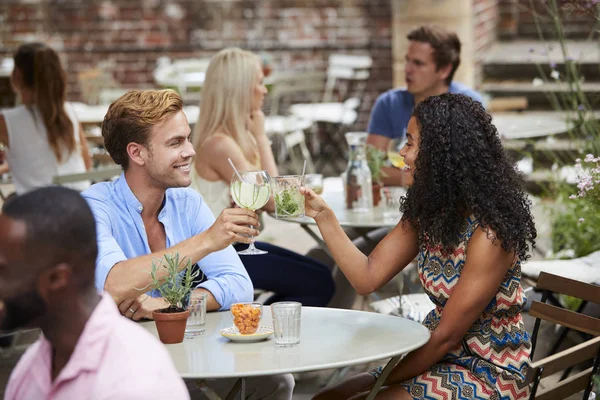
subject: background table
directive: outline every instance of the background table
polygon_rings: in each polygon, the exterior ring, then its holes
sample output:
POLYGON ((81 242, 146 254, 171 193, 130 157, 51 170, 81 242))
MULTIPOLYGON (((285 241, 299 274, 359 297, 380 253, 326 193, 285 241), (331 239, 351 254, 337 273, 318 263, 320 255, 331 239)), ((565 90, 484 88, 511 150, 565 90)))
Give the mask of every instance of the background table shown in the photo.
MULTIPOLYGON (((392 357, 395 362, 399 356, 423 346, 429 339, 430 334, 428 329, 417 323, 403 318, 358 311, 326 308, 302 307, 301 340, 299 346, 288 348, 276 348, 272 337, 264 341, 253 343, 234 343, 218 334, 221 329, 233 326, 232 319, 229 312, 207 313, 205 333, 192 339, 186 339, 181 343, 166 346, 180 375, 184 378, 204 379, 213 378, 239 378, 311 371, 349 366, 392 357)), ((261 325, 272 326, 270 307, 264 307, 261 325)), ((158 338, 155 322, 146 322, 141 325, 158 338)))

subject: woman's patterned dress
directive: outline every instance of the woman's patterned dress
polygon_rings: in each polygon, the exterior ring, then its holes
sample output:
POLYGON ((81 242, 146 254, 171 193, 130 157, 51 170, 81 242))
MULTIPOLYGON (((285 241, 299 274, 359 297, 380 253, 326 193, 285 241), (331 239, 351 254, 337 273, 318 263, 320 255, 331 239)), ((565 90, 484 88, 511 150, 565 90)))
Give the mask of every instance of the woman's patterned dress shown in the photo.
MULTIPOLYGON (((526 301, 520 282, 521 275, 520 262, 516 259, 505 277, 497 293, 457 346, 441 360, 427 371, 401 384, 415 399, 519 399, 528 397, 529 389, 524 383, 526 372, 529 366, 531 344, 529 335, 525 330, 520 312, 526 301)), ((461 242, 451 254, 444 254, 439 247, 432 247, 421 251, 418 257, 418 270, 421 282, 426 292, 436 307, 428 314, 423 323, 432 332, 439 323, 444 307, 460 277, 467 256, 466 251, 468 243, 479 222, 472 217, 467 219, 461 235, 461 242)))

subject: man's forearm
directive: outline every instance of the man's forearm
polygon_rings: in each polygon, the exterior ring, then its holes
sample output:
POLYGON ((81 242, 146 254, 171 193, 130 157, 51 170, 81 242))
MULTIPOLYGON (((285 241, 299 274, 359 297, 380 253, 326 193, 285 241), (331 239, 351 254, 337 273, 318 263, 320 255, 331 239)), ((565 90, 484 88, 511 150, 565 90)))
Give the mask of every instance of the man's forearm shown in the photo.
MULTIPOLYGON (((186 259, 190 259, 192 263, 196 262, 214 251, 210 243, 205 236, 205 233, 201 233, 174 246, 161 251, 119 262, 112 267, 108 275, 104 286, 104 290, 111 294, 118 304, 125 299, 135 298, 151 289, 152 279, 150 274, 153 262, 161 262, 162 258, 167 254, 172 255, 178 252, 181 263, 180 269, 184 268, 186 259)), ((168 274, 164 269, 159 269, 156 276, 162 283, 168 274)))

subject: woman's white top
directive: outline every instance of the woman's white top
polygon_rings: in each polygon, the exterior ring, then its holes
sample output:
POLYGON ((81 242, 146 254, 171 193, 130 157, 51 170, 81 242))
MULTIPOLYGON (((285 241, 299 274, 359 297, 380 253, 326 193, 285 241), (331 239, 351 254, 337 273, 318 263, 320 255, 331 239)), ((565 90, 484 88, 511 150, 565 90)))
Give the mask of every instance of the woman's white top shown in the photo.
MULTIPOLYGON (((86 172, 85 163, 81 154, 79 128, 75 114, 69 105, 65 106, 66 111, 74 127, 73 132, 77 146, 69 155, 65 149, 61 164, 56 158, 48 140, 47 131, 40 113, 37 107, 33 106, 21 106, 11 109, 1 111, 5 119, 8 133, 9 145, 6 151, 6 155, 10 168, 12 180, 17 194, 21 194, 32 190, 36 188, 51 185, 54 176, 61 175, 86 172)), ((63 185, 81 191, 88 187, 90 182, 86 181, 63 185)))
POLYGON ((230 185, 222 181, 210 181, 203 178, 198 175, 193 165, 190 173, 192 184, 189 186, 201 194, 205 202, 211 210, 216 218, 225 208, 231 208, 230 199, 230 185))

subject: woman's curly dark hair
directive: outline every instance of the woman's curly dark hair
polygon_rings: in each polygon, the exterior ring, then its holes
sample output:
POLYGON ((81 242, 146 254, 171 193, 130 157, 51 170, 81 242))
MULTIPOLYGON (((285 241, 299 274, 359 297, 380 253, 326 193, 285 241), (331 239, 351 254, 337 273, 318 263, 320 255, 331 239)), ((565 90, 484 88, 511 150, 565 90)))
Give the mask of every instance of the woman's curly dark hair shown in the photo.
POLYGON ((406 220, 417 230, 421 246, 440 245, 448 251, 459 245, 461 231, 465 225, 465 212, 471 212, 478 219, 481 227, 496 232, 492 240, 501 239, 503 249, 508 252, 514 251, 521 260, 528 259, 529 241, 532 249, 535 245, 536 231, 530 209, 530 202, 523 188, 522 179, 505 154, 495 126, 491 122, 491 117, 480 103, 464 95, 444 94, 427 98, 417 106, 413 114, 420 129, 420 136, 414 174, 414 182, 401 202, 400 208, 406 220))

